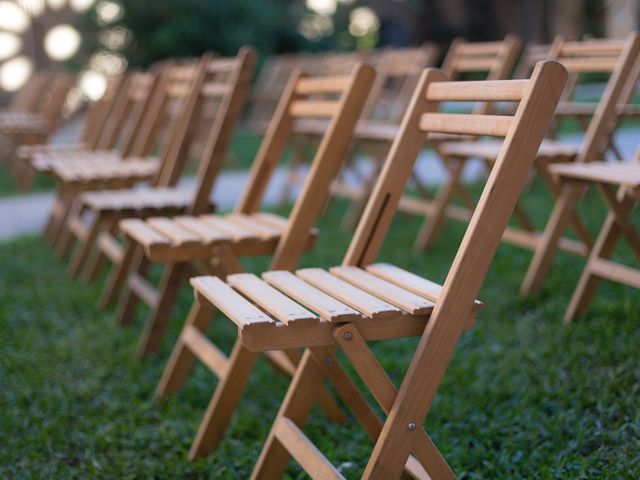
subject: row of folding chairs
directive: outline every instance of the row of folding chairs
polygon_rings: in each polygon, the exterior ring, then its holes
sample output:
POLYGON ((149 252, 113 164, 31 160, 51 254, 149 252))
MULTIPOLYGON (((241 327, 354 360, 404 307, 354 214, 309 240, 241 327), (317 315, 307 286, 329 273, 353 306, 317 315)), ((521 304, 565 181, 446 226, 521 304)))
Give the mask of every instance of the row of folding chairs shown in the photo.
MULTIPOLYGON (((132 74, 113 80, 103 104, 102 143, 61 147, 36 146, 23 149, 24 164, 53 176, 59 181, 58 198, 45 233, 60 255, 72 253, 68 271, 95 280, 108 261, 112 263, 100 305, 116 304, 119 324, 131 324, 140 299, 151 307, 138 350, 142 356, 159 350, 179 289, 189 278, 196 297, 157 388, 158 400, 178 392, 197 358, 220 379, 188 456, 192 459, 216 450, 260 352, 278 369, 293 379, 256 465, 253 478, 277 478, 292 456, 313 478, 342 478, 340 473, 302 431, 316 400, 332 421, 343 422, 344 413, 322 380, 327 379, 375 444, 364 474, 365 478, 451 478, 455 476, 422 426, 460 335, 473 324, 481 304, 476 298, 492 259, 533 171, 540 171, 538 160, 569 75, 593 69, 612 73, 604 95, 593 114, 585 137, 592 143, 590 158, 566 156, 548 169, 564 218, 559 228, 574 220, 572 206, 584 196, 585 183, 596 183, 612 212, 597 243, 590 252, 585 291, 593 295, 595 276, 614 271, 608 278, 637 280, 631 269, 610 262, 612 244, 622 235, 638 240, 627 219, 638 202, 638 166, 598 163, 617 120, 626 82, 637 64, 640 41, 635 33, 625 41, 558 42, 548 61, 536 65, 529 79, 453 80, 455 69, 493 66, 497 55, 510 55, 510 40, 485 44, 458 44, 459 56, 449 70, 421 69, 399 123, 386 131, 388 151, 360 211, 354 236, 339 267, 295 269, 302 254, 314 247, 318 219, 358 135, 376 80, 376 68, 358 63, 349 73, 318 77, 294 71, 284 88, 250 171, 247 185, 232 213, 214 214, 209 199, 249 89, 255 61, 253 50, 243 49, 234 58, 219 58, 209 54, 193 62, 165 65, 156 71, 132 74), (406 203, 405 186, 414 179, 414 162, 427 142, 439 151, 474 141, 475 154, 493 136, 494 157, 485 163, 489 174, 480 199, 469 208, 467 231, 443 286, 396 266, 378 261, 378 254, 395 213, 406 203), (268 183, 292 139, 314 136, 315 154, 288 217, 261 209, 268 183), (421 338, 400 389, 395 387, 366 343, 410 336, 421 338), (215 312, 220 312, 238 327, 238 337, 228 357, 211 341, 207 331, 215 312), (339 361, 335 350, 340 347, 387 417, 383 422, 339 361), (196 187, 187 193, 174 187, 195 144, 199 146, 196 187), (271 255, 270 269, 259 276, 244 271, 240 259, 260 255, 271 255), (151 263, 165 266, 158 290, 148 280, 151 263), (129 188, 145 180, 148 187, 129 188)), ((449 181, 444 188, 462 192, 462 184, 449 181)))
POLYGON ((75 82, 74 77, 66 73, 44 71, 35 73, 12 98, 10 103, 7 107, 0 110, 0 160, 7 165, 10 169, 14 167, 13 160, 17 146, 23 145, 46 143, 58 127, 62 119, 67 96, 75 82))

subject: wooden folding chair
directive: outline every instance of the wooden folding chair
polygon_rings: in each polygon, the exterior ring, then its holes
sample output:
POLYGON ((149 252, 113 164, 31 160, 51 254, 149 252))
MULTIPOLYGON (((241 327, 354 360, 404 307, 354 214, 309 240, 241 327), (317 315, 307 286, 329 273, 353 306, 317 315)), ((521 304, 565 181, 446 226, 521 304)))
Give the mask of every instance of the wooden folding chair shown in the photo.
POLYGON ((13 169, 13 173, 19 187, 23 192, 31 188, 36 173, 45 173, 49 172, 47 159, 51 155, 55 158, 65 158, 60 155, 75 154, 89 150, 110 149, 112 145, 100 144, 101 135, 108 127, 110 115, 117 104, 120 95, 124 95, 126 88, 126 75, 119 75, 109 79, 104 95, 90 106, 86 114, 83 132, 78 142, 72 143, 53 143, 37 145, 22 145, 16 151, 13 169))
MULTIPOLYGON (((500 80, 508 78, 514 66, 521 47, 521 42, 516 36, 509 34, 502 41, 473 43, 458 38, 453 41, 443 63, 442 70, 452 79, 461 79, 467 77, 481 77, 490 80, 500 80)), ((383 123, 368 121, 358 123, 355 134, 358 145, 364 145, 367 152, 373 161, 374 167, 369 175, 355 175, 361 179, 357 187, 343 183, 335 186, 335 195, 350 198, 352 202, 342 224, 350 228, 354 227, 371 192, 376 179, 380 172, 385 156, 399 129, 398 122, 388 121, 383 123)), ((438 152, 439 143, 453 138, 446 135, 433 135, 424 141, 438 152)), ((411 180, 423 198, 429 198, 428 190, 419 177, 414 174, 411 180)), ((473 107, 475 114, 488 113, 491 106, 487 104, 478 104, 473 107)), ((416 205, 407 198, 400 204, 400 209, 412 212, 416 205)), ((455 168, 446 161, 444 166, 451 171, 450 175, 456 176, 455 168)), ((418 205, 429 205, 432 203, 426 200, 418 205)), ((434 203, 440 200, 437 196, 434 203)))
POLYGON ((395 479, 405 473, 415 478, 454 478, 454 474, 422 426, 461 334, 474 320, 478 294, 512 210, 525 183, 527 173, 555 109, 568 74, 560 64, 548 61, 537 66, 531 80, 449 82, 440 70, 425 70, 342 265, 329 270, 306 268, 293 273, 280 270, 264 273, 261 278, 251 274, 228 275, 227 282, 215 277, 198 277, 191 280, 200 308, 210 314, 217 309, 236 324, 243 348, 253 352, 306 348, 251 478, 279 479, 292 456, 312 478, 344 478, 302 431, 324 377, 328 378, 375 444, 362 478, 395 479), (443 286, 390 264, 374 263, 427 134, 433 132, 468 135, 490 135, 504 138, 502 149, 489 177, 482 196, 443 286), (399 389, 392 382, 365 342, 411 336, 422 337, 399 389), (441 101, 517 101, 516 115, 452 114, 437 113, 441 101), (383 423, 341 365, 335 352, 339 347, 388 417, 383 423))
POLYGON ((47 85, 50 81, 51 77, 51 72, 47 71, 38 71, 33 74, 17 92, 12 95, 11 100, 8 106, 0 109, 0 116, 11 114, 18 112, 36 112, 40 101, 41 97, 47 89, 47 85))
POLYGON ((587 187, 593 186, 597 188, 608 208, 607 216, 592 249, 564 317, 566 323, 572 322, 576 316, 586 312, 595 296, 598 283, 602 280, 610 280, 640 289, 640 269, 628 267, 612 260, 611 257, 620 239, 625 237, 636 256, 640 260, 640 235, 629 218, 640 203, 640 161, 632 163, 613 163, 595 162, 587 164, 562 164, 552 166, 551 172, 559 178, 563 186, 562 196, 577 184, 587 187))
MULTIPOLYGON (((160 215, 173 215, 195 210, 203 213, 211 210, 208 194, 225 155, 250 83, 255 63, 255 54, 251 49, 243 48, 236 57, 217 59, 207 53, 196 65, 181 73, 166 89, 168 99, 178 100, 180 113, 166 129, 170 137, 161 155, 161 166, 151 188, 107 190, 85 193, 79 197, 77 211, 68 219, 69 242, 60 245, 64 251, 68 250, 75 237, 79 245, 70 260, 68 274, 74 276, 84 267, 93 249, 95 255, 85 278, 89 280, 96 275, 105 259, 100 255, 95 243, 99 236, 102 243, 110 246, 109 253, 118 245, 112 234, 116 229, 118 221, 123 218, 143 218, 160 215), (174 187, 186 163, 197 133, 208 136, 209 145, 200 162, 197 186, 194 190, 180 189, 174 187), (212 108, 216 115, 205 123, 205 115, 211 118, 212 108)), ((167 107, 173 109, 177 108, 167 100, 167 107)))
MULTIPOLYGON (((605 91, 581 144, 577 146, 551 140, 544 140, 534 162, 535 170, 554 197, 558 199, 559 189, 548 169, 550 164, 566 162, 590 162, 602 156, 617 124, 616 106, 627 101, 627 83, 630 75, 636 75, 634 66, 640 47, 640 42, 635 34, 624 40, 619 41, 601 40, 591 40, 587 42, 567 42, 561 37, 556 38, 550 52, 550 59, 562 63, 572 76, 596 72, 610 74, 605 91)), ((415 247, 423 250, 434 241, 447 218, 467 222, 472 215, 469 209, 451 204, 456 187, 462 189, 460 178, 450 178, 441 188, 449 193, 443 197, 437 210, 423 208, 422 213, 427 218, 416 240, 415 247)), ((504 233, 503 240, 516 246, 534 251, 547 251, 545 235, 537 229, 520 202, 513 212, 518 225, 509 226, 504 233)), ((439 146, 441 154, 457 163, 461 172, 468 159, 478 158, 489 164, 495 161, 501 144, 494 141, 478 140, 480 141, 444 143, 439 146)), ((581 221, 573 212, 568 212, 572 228, 578 239, 556 237, 557 248, 574 255, 586 256, 592 244, 591 237, 581 221)), ((536 254, 522 287, 522 293, 531 291, 531 272, 540 271, 540 283, 544 274, 537 265, 536 254)))
POLYGON ((75 82, 75 78, 65 73, 56 73, 51 76, 42 93, 37 96, 37 103, 33 111, 27 110, 13 110, 0 115, 0 136, 4 138, 5 154, 11 163, 16 149, 19 145, 40 144, 46 142, 49 137, 56 129, 62 117, 63 108, 69 91, 75 82))
MULTIPOLYGON (((612 42, 602 41, 601 51, 598 50, 596 41, 587 42, 583 45, 567 42, 563 50, 578 56, 582 51, 595 52, 595 58, 583 60, 577 59, 565 63, 568 69, 578 72, 593 71, 594 66, 605 72, 611 71, 611 76, 604 93, 585 135, 585 140, 574 161, 578 163, 587 163, 604 158, 604 152, 618 123, 620 106, 628 104, 640 74, 640 35, 634 31, 619 48, 612 42), (608 59, 599 59, 599 55, 603 57, 607 49, 620 48, 617 60, 608 59)), ((557 199, 543 233, 537 237, 539 241, 535 244, 534 255, 530 263, 521 288, 521 294, 527 295, 540 290, 551 266, 556 252, 562 250, 563 234, 565 222, 570 221, 573 227, 579 228, 579 220, 571 207, 584 193, 584 188, 579 185, 567 188, 561 194, 556 184, 554 188, 557 199)), ((586 245, 586 251, 580 253, 587 257, 593 244, 590 238, 585 238, 583 227, 581 232, 577 232, 586 245)))
MULTIPOLYGON (((58 192, 68 194, 63 207, 53 210, 59 214, 54 225, 55 249, 61 255, 67 253, 72 237, 67 220, 76 216, 84 203, 77 201, 81 193, 88 191, 129 188, 142 181, 149 181, 152 186, 167 187, 174 185, 179 178, 186 161, 186 154, 182 149, 188 149, 191 128, 188 124, 198 90, 193 89, 201 79, 205 64, 212 55, 207 53, 198 61, 191 60, 181 64, 171 63, 164 66, 148 102, 144 102, 144 111, 140 114, 141 124, 133 126, 135 130, 131 138, 133 145, 130 155, 121 157, 113 153, 91 152, 91 154, 74 154, 76 161, 51 162, 51 172, 61 184, 58 192), (159 152, 159 158, 150 155, 154 152, 159 152)), ((170 195, 171 200, 185 202, 185 200, 175 200, 176 194, 170 195)))
POLYGON ((127 220, 120 222, 120 229, 127 241, 122 259, 113 270, 103 293, 102 304, 108 304, 120 294, 117 316, 121 324, 130 324, 138 301, 142 300, 151 307, 139 351, 143 355, 159 349, 179 288, 191 262, 208 271, 237 271, 241 268, 236 257, 273 254, 273 263, 293 269, 301 253, 312 246, 314 235, 309 235, 322 207, 328 185, 334 177, 349 140, 349 135, 366 98, 374 76, 372 69, 360 65, 350 76, 307 79, 304 75, 294 75, 287 87, 252 167, 247 186, 233 213, 226 215, 204 215, 169 218, 152 218, 147 221, 127 220), (316 155, 304 192, 298 199, 289 219, 259 211, 264 192, 291 135, 294 120, 307 117, 331 118, 331 122, 316 155), (157 290, 145 278, 150 261, 169 264, 157 290), (308 98, 313 96, 330 98, 308 98))
POLYGON ((117 169, 121 164, 131 158, 138 167, 138 175, 144 179, 151 178, 157 170, 157 161, 152 158, 143 161, 139 159, 149 152, 142 149, 148 145, 146 141, 149 131, 144 121, 159 91, 159 75, 154 72, 137 72, 129 75, 124 90, 118 99, 100 136, 96 150, 82 149, 75 151, 50 152, 42 154, 36 152, 32 156, 30 165, 37 172, 61 178, 51 212, 44 230, 45 238, 55 245, 62 231, 77 195, 82 191, 80 182, 66 182, 65 173, 70 177, 84 174, 89 179, 92 171, 102 166, 107 172, 109 167, 113 166, 117 169))

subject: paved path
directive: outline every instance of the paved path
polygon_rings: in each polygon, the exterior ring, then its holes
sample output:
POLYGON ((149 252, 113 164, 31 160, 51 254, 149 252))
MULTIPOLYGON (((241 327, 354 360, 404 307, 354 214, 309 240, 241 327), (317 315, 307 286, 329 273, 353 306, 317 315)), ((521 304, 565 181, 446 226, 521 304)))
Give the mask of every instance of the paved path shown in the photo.
MULTIPOLYGON (((0 199, 0 240, 6 240, 22 235, 36 233, 42 229, 53 201, 53 194, 45 193, 0 199)), ((220 211, 227 211, 233 207, 245 185, 247 172, 223 172, 216 185, 213 199, 220 211)), ((427 151, 422 154, 417 163, 417 174, 429 184, 434 185, 440 183, 444 177, 445 173, 441 164, 432 152, 427 151)), ((634 129, 624 129, 616 135, 616 141, 626 158, 631 158, 638 143, 639 132, 634 129)), ((286 178, 286 172, 282 169, 277 169, 265 196, 265 205, 272 205, 279 200, 279 194, 286 178)), ((471 162, 464 171, 464 179, 468 181, 476 179, 483 174, 485 168, 478 162, 471 162)), ((563 141, 578 143, 581 138, 580 134, 564 137, 563 141)), ((193 179, 188 179, 180 184, 180 188, 188 188, 193 185, 193 179)), ((364 170, 369 166, 364 160, 361 164, 364 170)))

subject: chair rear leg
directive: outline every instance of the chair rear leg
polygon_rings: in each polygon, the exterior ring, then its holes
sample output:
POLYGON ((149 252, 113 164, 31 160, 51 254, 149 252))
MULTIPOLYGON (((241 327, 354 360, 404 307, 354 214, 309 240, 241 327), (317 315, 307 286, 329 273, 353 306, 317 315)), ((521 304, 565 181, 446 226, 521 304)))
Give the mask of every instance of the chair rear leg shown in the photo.
MULTIPOLYGON (((87 259, 93 248, 95 248, 96 240, 106 218, 97 211, 92 213, 92 217, 87 228, 83 234, 77 237, 77 241, 78 245, 71 258, 67 270, 68 276, 72 278, 76 276, 85 265, 87 259)), ((73 234, 72 230, 70 233, 73 234)))
POLYGON ((113 303, 125 285, 127 277, 133 266, 139 263, 139 261, 134 263, 134 259, 136 255, 139 257, 145 255, 141 248, 137 243, 125 240, 122 258, 118 260, 114 260, 112 269, 108 276, 104 286, 102 292, 99 302, 99 307, 104 308, 113 303))
POLYGON ((75 193, 71 187, 66 185, 62 185, 57 190, 54 202, 43 232, 46 239, 50 244, 55 244, 58 233, 61 227, 60 224, 65 221, 69 207, 75 195, 75 193))
POLYGON ((241 340, 237 338, 229 359, 229 366, 225 376, 219 382, 207 409, 189 453, 188 458, 192 461, 201 456, 206 455, 216 449, 230 421, 232 415, 235 410, 253 367, 258 354, 250 351, 243 347, 241 340))
MULTIPOLYGON (((86 283, 91 283, 96 280, 103 270, 106 264, 107 256, 102 251, 97 243, 88 257, 81 275, 81 279, 86 283)), ((114 229, 111 229, 110 233, 111 235, 115 234, 114 229)))
POLYGON ((121 292, 116 312, 116 322, 120 325, 129 325, 132 323, 134 314, 139 301, 138 297, 129 284, 130 278, 137 275, 144 279, 148 272, 151 263, 146 259, 143 249, 135 251, 123 290, 121 292))
POLYGON ((568 222, 571 211, 575 208, 575 204, 581 194, 581 189, 570 187, 563 189, 555 205, 552 213, 546 226, 541 239, 537 246, 533 257, 526 273, 520 292, 522 296, 527 296, 540 290, 549 271, 558 248, 558 244, 568 222))
POLYGON ((569 323, 573 321, 576 316, 585 312, 589 307, 596 292, 600 279, 592 273, 591 266, 594 260, 598 258, 610 258, 621 232, 615 223, 615 218, 612 214, 608 214, 601 232, 583 270, 577 286, 573 294, 569 305, 565 313, 564 322, 569 323))
POLYGON ((194 327, 205 334, 215 313, 215 309, 209 301, 200 302, 196 297, 192 306, 182 331, 178 339, 160 380, 155 393, 156 400, 162 400, 178 391, 184 383, 193 364, 195 357, 191 350, 187 347, 182 339, 184 333, 189 328, 194 327))
POLYGON ((272 479, 281 477, 291 457, 288 451, 277 438, 277 424, 288 419, 293 421, 298 428, 302 428, 310 412, 323 379, 323 373, 308 349, 304 354, 284 400, 278 413, 252 473, 251 479, 272 479))
MULTIPOLYGON (((322 408, 329 419, 336 423, 341 424, 346 421, 346 416, 336 401, 326 388, 322 388, 319 392, 318 399, 319 406, 322 408)), ((299 365, 302 358, 302 353, 298 350, 285 350, 283 354, 287 355, 295 366, 299 365)), ((289 374, 292 378, 295 373, 295 372, 289 374)))
POLYGON ((187 263, 174 263, 167 266, 160 284, 158 300, 157 304, 153 306, 146 321, 144 330, 142 334, 141 341, 138 351, 139 358, 144 358, 150 353, 158 351, 167 328, 170 317, 176 302, 180 287, 187 271, 186 267, 187 263))
POLYGON ((70 227, 69 221, 75 217, 80 217, 82 210, 82 206, 78 201, 78 195, 74 195, 68 204, 65 212, 60 219, 57 230, 54 234, 55 238, 54 243, 54 250, 58 255, 61 258, 69 253, 72 244, 73 236, 70 227))

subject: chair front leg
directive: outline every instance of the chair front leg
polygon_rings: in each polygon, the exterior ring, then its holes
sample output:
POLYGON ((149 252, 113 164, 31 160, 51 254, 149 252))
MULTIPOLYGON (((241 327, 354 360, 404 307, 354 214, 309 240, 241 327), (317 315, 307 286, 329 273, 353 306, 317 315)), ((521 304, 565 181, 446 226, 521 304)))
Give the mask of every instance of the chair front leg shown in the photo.
POLYGON ((192 461, 215 450, 223 436, 227 426, 243 392, 258 355, 244 348, 241 340, 237 338, 229 359, 228 368, 224 376, 220 380, 213 395, 189 452, 188 458, 192 461))
POLYGON ((182 387, 192 367, 195 357, 195 355, 187 345, 186 336, 190 334, 191 329, 196 329, 203 334, 206 334, 215 313, 215 309, 211 303, 205 300, 200 302, 197 295, 191 308, 184 326, 171 355, 156 389, 155 396, 156 400, 162 400, 175 393, 182 387))

